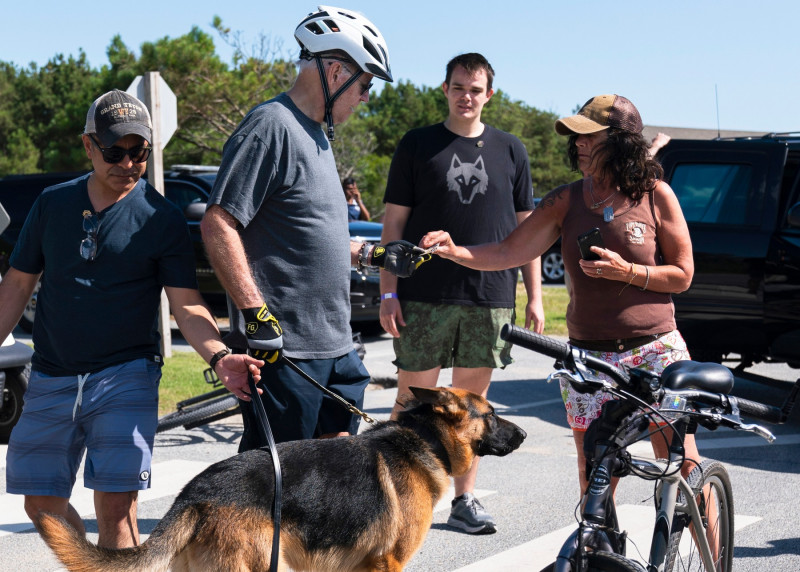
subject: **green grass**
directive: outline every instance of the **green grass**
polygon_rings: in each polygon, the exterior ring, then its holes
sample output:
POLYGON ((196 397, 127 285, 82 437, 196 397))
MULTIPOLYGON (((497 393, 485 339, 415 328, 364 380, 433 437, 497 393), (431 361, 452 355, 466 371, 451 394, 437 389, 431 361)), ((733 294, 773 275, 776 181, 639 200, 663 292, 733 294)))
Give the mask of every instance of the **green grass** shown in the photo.
POLYGON ((209 365, 195 352, 173 351, 172 357, 166 358, 162 372, 162 378, 159 390, 159 416, 174 410, 178 401, 213 390, 211 386, 204 381, 203 372, 209 365))
MULTIPOLYGON (((211 386, 205 383, 202 371, 208 367, 205 361, 195 352, 175 352, 165 362, 160 389, 159 412, 160 416, 174 410, 177 402, 202 393, 212 390, 211 386)), ((562 287, 552 287, 546 286, 542 288, 545 313, 545 335, 566 336, 565 312, 568 301, 567 290, 562 287)), ((517 325, 524 325, 524 307, 527 300, 525 293, 524 286, 520 284, 517 291, 517 325)))
MULTIPOLYGON (((544 334, 551 336, 566 336, 567 332, 566 321, 565 317, 566 309, 569 299, 566 288, 553 286, 542 286, 543 303, 545 314, 545 325, 544 334)), ((516 321, 517 325, 524 326, 525 306, 527 298, 523 284, 519 283, 517 288, 516 309, 516 313, 517 317, 516 321)))

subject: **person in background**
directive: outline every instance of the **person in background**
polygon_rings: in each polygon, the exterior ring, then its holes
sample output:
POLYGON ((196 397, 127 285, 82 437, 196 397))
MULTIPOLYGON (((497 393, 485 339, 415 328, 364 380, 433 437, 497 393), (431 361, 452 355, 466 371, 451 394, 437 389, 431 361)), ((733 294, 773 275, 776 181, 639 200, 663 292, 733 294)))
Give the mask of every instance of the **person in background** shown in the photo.
MULTIPOLYGON (((481 123, 481 111, 493 94, 494 70, 482 54, 468 53, 457 56, 448 63, 442 88, 450 109, 447 119, 442 123, 410 131, 402 139, 392 160, 385 196, 386 212, 383 221, 382 241, 404 239, 416 243, 427 230, 443 225, 462 242, 477 243, 504 238, 533 210, 532 186, 527 151, 517 137, 481 123)), ((442 368, 453 368, 452 385, 487 396, 493 369, 511 364, 510 345, 498 337, 503 324, 514 321, 518 269, 489 272, 470 270, 444 260, 436 259, 410 281, 381 272, 381 324, 393 338, 398 370, 398 398, 392 414, 396 415, 410 395, 409 386, 435 387, 442 368)), ((473 494, 479 465, 477 457, 469 473, 455 479, 455 495, 448 524, 472 534, 495 533, 496 522, 473 494)), ((528 299, 525 312, 525 326, 541 332, 544 326, 540 259, 523 262, 522 275, 528 299)))
MULTIPOLYGON (((685 342, 676 327, 671 294, 685 291, 691 284, 694 270, 689 230, 676 195, 663 179, 663 169, 651 156, 642 132, 643 124, 638 110, 628 99, 614 94, 593 97, 573 116, 557 120, 556 133, 569 137, 568 154, 571 167, 583 173, 583 178, 549 192, 531 216, 516 231, 501 241, 472 246, 456 246, 448 232, 434 231, 425 235, 420 244, 423 248, 438 245, 437 255, 471 268, 490 270, 515 267, 539 256, 561 236, 565 269, 570 278, 571 296, 566 315, 570 343, 614 365, 643 368, 660 374, 668 364, 690 358, 685 342), (591 246, 598 260, 582 260, 577 237, 595 227, 599 229, 605 247, 591 246)), ((561 390, 577 451, 581 493, 586 490, 587 480, 583 442, 589 424, 599 416, 603 403, 612 398, 608 393, 580 394, 563 380, 561 390)), ((693 434, 684 441, 687 459, 682 470, 686 476, 700 460, 693 434)), ((659 435, 651 440, 658 457, 667 458, 667 444, 659 435)))
MULTIPOLYGON (((356 434, 359 418, 305 380, 281 358, 285 355, 312 378, 359 409, 370 377, 354 348, 350 323, 350 267, 374 265, 408 277, 423 261, 422 250, 412 244, 396 242, 378 247, 349 241, 346 207, 332 149, 334 126, 347 120, 357 105, 368 100, 373 77, 392 82, 386 43, 376 27, 361 14, 340 8, 315 12, 303 19, 294 32, 301 49, 296 81, 288 91, 251 109, 225 144, 221 164, 201 227, 210 262, 228 294, 231 330, 226 340, 236 351, 247 351, 268 361, 262 373, 265 389, 261 397, 276 442, 356 434)), ((263 446, 253 409, 246 402, 242 408, 244 428, 239 452, 263 446)))
POLYGON ((671 137, 663 132, 659 132, 652 140, 650 144, 649 151, 650 157, 655 157, 662 148, 670 142, 671 137))
POLYGON ((182 212, 142 178, 152 147, 151 121, 145 104, 125 92, 114 90, 96 99, 88 111, 82 144, 94 170, 83 177, 45 189, 33 205, 10 259, 10 268, 0 285, 0 339, 4 339, 15 325, 41 276, 32 340, 35 348, 23 413, 12 432, 7 453, 6 484, 8 493, 25 495, 24 508, 34 524, 42 511, 62 516, 82 535, 86 532, 80 516, 69 501, 81 460, 86 451, 84 486, 93 489, 100 547, 118 548, 138 546, 137 491, 150 488, 153 446, 158 418, 158 393, 162 363, 158 319, 162 286, 181 332, 199 354, 209 362, 227 388, 242 399, 248 399, 248 371, 258 380, 262 360, 228 354, 213 317, 197 289, 193 248, 182 212))
POLYGON ((369 212, 363 202, 361 194, 353 177, 347 177, 342 184, 347 201, 348 215, 348 221, 358 221, 356 220, 370 221, 371 217, 369 212))

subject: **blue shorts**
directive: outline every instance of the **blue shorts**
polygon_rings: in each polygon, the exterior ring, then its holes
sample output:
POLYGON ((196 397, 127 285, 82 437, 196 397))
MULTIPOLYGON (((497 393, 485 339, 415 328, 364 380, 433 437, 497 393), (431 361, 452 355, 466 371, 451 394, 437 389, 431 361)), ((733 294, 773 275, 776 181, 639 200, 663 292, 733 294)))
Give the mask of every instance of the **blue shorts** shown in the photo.
POLYGON ((11 435, 8 448, 6 473, 8 493, 70 498, 80 463, 85 450, 84 487, 103 492, 127 492, 149 488, 153 443, 158 420, 158 388, 161 377, 161 367, 149 359, 138 359, 104 369, 87 377, 79 394, 79 376, 57 377, 33 371, 24 398, 23 412, 11 435))
MULTIPOLYGON (((266 366, 261 369, 262 380, 260 386, 264 391, 261 398, 276 443, 318 437, 325 434, 345 432, 357 434, 360 418, 350 412, 338 401, 328 396, 281 361, 277 366, 266 366)), ((292 360, 297 366, 320 384, 360 409, 363 407, 364 391, 370 380, 370 376, 355 350, 336 358, 326 359, 292 360)), ((259 429, 259 421, 249 402, 241 402, 244 430, 239 448, 241 452, 262 446, 259 429)))

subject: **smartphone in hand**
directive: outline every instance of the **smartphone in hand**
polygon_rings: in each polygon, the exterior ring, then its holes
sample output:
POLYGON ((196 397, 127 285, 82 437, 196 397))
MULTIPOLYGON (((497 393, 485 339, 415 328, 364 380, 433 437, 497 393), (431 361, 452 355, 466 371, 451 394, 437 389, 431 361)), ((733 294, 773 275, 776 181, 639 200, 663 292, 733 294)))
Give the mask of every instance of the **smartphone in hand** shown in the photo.
POLYGON ((592 260, 598 260, 601 258, 594 252, 590 250, 591 246, 597 246, 603 248, 605 248, 603 240, 599 228, 596 227, 581 235, 577 239, 582 259, 591 261, 592 260))

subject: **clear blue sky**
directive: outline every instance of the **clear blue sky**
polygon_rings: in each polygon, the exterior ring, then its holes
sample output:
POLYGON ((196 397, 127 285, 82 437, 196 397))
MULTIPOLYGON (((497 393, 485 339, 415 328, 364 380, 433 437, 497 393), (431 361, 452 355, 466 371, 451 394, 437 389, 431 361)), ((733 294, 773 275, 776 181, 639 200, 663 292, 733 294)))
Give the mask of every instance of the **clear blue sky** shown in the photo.
MULTIPOLYGON (((515 100, 564 116, 595 94, 619 93, 634 101, 648 125, 717 129, 715 87, 718 94, 719 126, 723 129, 765 131, 800 131, 800 0, 671 0, 664 2, 621 0, 606 2, 579 0, 506 0, 484 1, 415 0, 387 1, 338 0, 332 4, 361 11, 379 27, 388 42, 393 74, 417 85, 438 86, 443 79, 446 61, 464 51, 479 51, 489 59, 496 71, 495 85, 515 100)), ((77 55, 81 48, 96 69, 107 63, 105 51, 115 33, 138 55, 141 43, 186 34, 194 24, 213 36, 220 56, 229 63, 232 51, 220 41, 210 24, 215 14, 249 44, 263 35, 283 44, 286 55, 297 55, 293 31, 298 22, 318 5, 312 2, 263 0, 183 1, 98 3, 83 0, 4 2, 0 23, 0 60, 26 67, 31 61, 41 65, 57 54, 77 55)))

